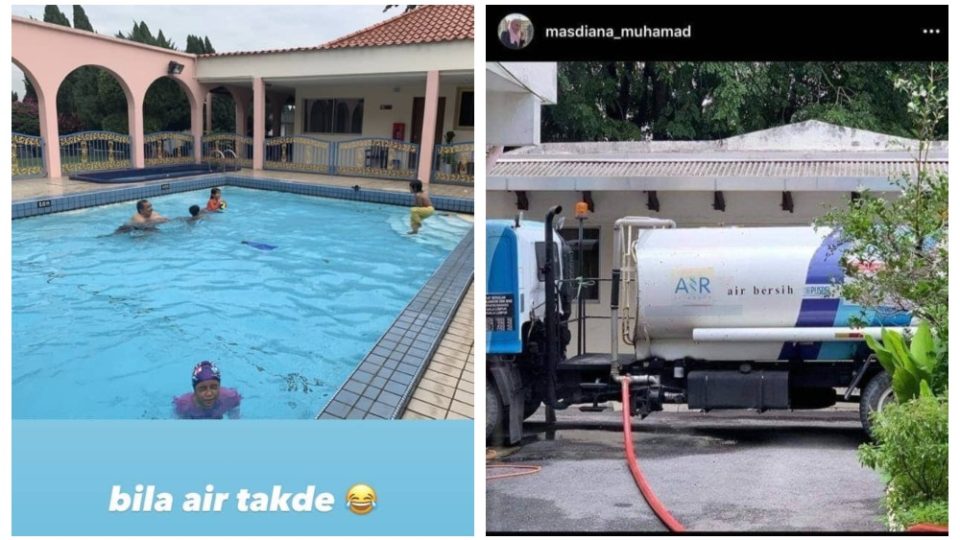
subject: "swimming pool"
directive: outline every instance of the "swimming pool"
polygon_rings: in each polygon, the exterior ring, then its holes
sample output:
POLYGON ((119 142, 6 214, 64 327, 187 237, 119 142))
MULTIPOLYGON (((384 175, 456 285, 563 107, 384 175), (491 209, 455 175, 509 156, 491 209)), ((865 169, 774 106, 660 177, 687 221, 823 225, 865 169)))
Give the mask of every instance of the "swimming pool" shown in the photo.
MULTIPOLYGON (((212 360, 220 366, 224 385, 242 393, 241 418, 313 418, 374 343, 472 225, 456 215, 438 215, 428 220, 420 236, 406 237, 408 208, 337 200, 226 186, 228 210, 191 225, 180 221, 161 225, 156 232, 110 234, 134 212, 134 201, 13 221, 13 412, 15 418, 171 418, 173 396, 190 391, 190 369, 202 359, 212 360), (271 250, 255 249, 243 240, 277 247, 271 250)), ((156 210, 169 217, 186 216, 190 204, 204 205, 208 190, 152 198, 156 210)))

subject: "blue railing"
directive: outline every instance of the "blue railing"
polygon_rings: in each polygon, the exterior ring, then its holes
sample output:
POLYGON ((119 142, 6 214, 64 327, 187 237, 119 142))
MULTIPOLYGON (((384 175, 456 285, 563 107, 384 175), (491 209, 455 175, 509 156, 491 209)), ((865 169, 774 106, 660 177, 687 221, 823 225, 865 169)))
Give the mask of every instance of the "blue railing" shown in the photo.
POLYGON ((44 142, 41 137, 13 132, 12 135, 12 178, 16 179, 45 176, 45 167, 43 158, 44 142))
POLYGON ((59 136, 62 173, 68 173, 128 168, 131 166, 130 137, 126 134, 104 131, 85 131, 59 136))

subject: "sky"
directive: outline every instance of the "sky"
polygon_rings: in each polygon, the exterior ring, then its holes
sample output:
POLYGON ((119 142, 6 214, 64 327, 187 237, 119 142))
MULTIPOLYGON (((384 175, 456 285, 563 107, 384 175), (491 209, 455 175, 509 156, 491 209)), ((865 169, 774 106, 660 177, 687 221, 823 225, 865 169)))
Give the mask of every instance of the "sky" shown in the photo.
MULTIPOLYGON (((402 5, 384 13, 385 2, 379 5, 327 6, 284 5, 264 6, 193 5, 141 6, 82 5, 96 33, 114 36, 119 30, 129 34, 135 21, 144 21, 155 36, 161 28, 166 38, 173 41, 178 49, 185 50, 187 34, 208 36, 217 52, 258 50, 317 45, 353 32, 402 13, 402 5)), ((44 5, 12 5, 12 15, 43 20, 44 5)), ((17 67, 12 66, 12 89, 22 98, 24 93, 23 74, 17 67)), ((73 5, 59 5, 60 10, 72 21, 73 5)))

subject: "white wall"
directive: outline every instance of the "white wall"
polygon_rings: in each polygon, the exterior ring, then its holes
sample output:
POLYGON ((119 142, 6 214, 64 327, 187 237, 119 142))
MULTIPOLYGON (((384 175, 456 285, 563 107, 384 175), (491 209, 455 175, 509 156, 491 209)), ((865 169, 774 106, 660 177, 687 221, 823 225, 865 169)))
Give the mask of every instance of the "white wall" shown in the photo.
POLYGON ((543 104, 555 104, 557 99, 556 81, 557 77, 557 64, 552 62, 488 62, 487 66, 488 80, 488 89, 498 92, 507 91, 526 93, 536 94, 543 104), (491 80, 491 75, 500 80, 491 80))
MULTIPOLYGON (((672 219, 681 227, 809 225, 817 217, 825 213, 827 207, 844 205, 849 201, 850 193, 799 192, 793 193, 794 213, 780 210, 781 194, 774 192, 725 192, 726 212, 720 212, 712 209, 713 192, 658 192, 660 213, 646 209, 646 194, 638 191, 591 192, 596 211, 585 223, 585 227, 600 228, 600 252, 601 278, 610 278, 613 237, 613 225, 617 218, 628 216, 647 216, 672 219)), ((524 213, 526 219, 542 221, 549 207, 561 204, 566 221, 564 228, 576 228, 577 222, 573 217, 575 203, 582 199, 579 193, 569 191, 527 192, 530 209, 524 213)), ((515 193, 500 191, 487 191, 487 215, 489 219, 512 218, 517 213, 515 193)), ((609 320, 589 320, 587 327, 587 340, 590 352, 609 352, 609 320)), ((587 302, 587 315, 609 317, 610 286, 608 282, 600 282, 599 301, 587 302)), ((574 336, 567 354, 576 353, 576 327, 571 327, 574 336)))
POLYGON ((498 92, 488 92, 487 99, 487 145, 522 146, 540 144, 541 118, 541 110, 542 102, 533 94, 498 92))
MULTIPOLYGON (((425 81, 421 83, 406 83, 389 86, 328 85, 318 86, 301 86, 296 91, 295 133, 303 134, 304 100, 309 99, 338 98, 364 98, 363 134, 324 134, 308 133, 325 139, 341 141, 363 137, 391 137, 393 123, 400 122, 406 124, 405 133, 405 140, 409 142, 411 134, 411 121, 414 97, 423 97, 425 93, 425 81), (380 110, 381 105, 391 105, 391 110, 380 110)), ((443 133, 453 130, 456 110, 457 88, 471 87, 473 85, 444 83, 441 73, 440 97, 446 97, 443 133)), ((455 130, 456 135, 454 142, 466 142, 474 140, 473 130, 455 130)))
POLYGON ((556 63, 489 62, 486 66, 487 94, 487 145, 512 146, 540 145, 540 108, 544 105, 555 104, 557 98, 556 81, 557 67, 556 63))

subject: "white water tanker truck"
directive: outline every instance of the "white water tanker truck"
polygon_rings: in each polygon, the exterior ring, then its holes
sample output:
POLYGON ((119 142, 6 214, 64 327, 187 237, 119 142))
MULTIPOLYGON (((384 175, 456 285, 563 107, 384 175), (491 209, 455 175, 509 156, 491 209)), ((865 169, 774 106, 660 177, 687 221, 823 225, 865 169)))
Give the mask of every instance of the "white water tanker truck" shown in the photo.
MULTIPOLYGON (((486 386, 487 436, 513 443, 520 441, 523 420, 544 404, 550 411, 580 404, 584 410, 602 410, 601 403, 619 399, 623 378, 630 381, 630 414, 643 417, 669 403, 686 403, 690 408, 707 411, 719 409, 803 409, 831 407, 840 399, 859 399, 861 422, 869 432, 869 414, 891 398, 890 380, 864 343, 864 335, 880 336, 881 328, 903 331, 912 323, 910 314, 891 309, 865 310, 838 297, 836 284, 843 281, 843 249, 829 229, 806 227, 734 228, 678 228, 668 219, 625 217, 615 222, 610 307, 610 352, 567 355, 573 302, 580 281, 573 271, 573 252, 553 228, 561 207, 553 207, 543 223, 515 219, 487 221, 486 386), (866 327, 854 328, 849 325, 854 315, 866 321, 866 327)), ((583 336, 583 317, 576 321, 583 336)))

